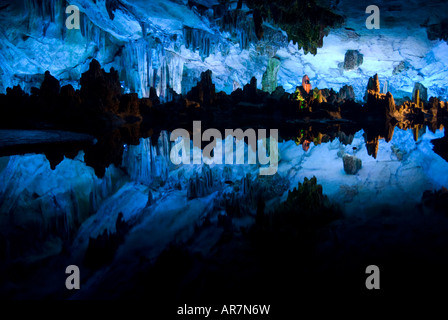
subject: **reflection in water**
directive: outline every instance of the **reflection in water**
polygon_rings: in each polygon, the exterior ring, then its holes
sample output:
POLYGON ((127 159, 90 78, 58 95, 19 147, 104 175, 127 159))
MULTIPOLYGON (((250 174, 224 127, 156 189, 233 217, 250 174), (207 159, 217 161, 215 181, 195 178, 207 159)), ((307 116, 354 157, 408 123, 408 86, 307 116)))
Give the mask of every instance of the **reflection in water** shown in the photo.
MULTIPOLYGON (((387 142, 391 142, 396 127, 405 130, 412 130, 415 142, 426 132, 427 126, 421 124, 378 122, 373 125, 363 125, 348 123, 335 123, 313 122, 308 124, 302 123, 285 123, 283 127, 279 128, 279 141, 292 140, 305 151, 309 150, 311 142, 315 145, 330 142, 337 138, 345 145, 351 144, 356 133, 362 129, 368 155, 376 159, 378 155, 379 142, 382 138, 387 142)), ((122 164, 124 145, 138 145, 141 138, 150 137, 153 144, 157 142, 162 131, 166 131, 163 127, 155 128, 147 128, 140 122, 131 124, 108 130, 96 135, 97 142, 93 144, 86 144, 72 145, 62 148, 61 144, 45 145, 40 152, 46 155, 53 169, 65 157, 73 159, 79 150, 85 151, 85 163, 93 168, 98 177, 104 176, 105 169, 112 164, 118 167, 122 164)), ((428 127, 431 132, 443 129, 443 125, 433 125, 428 127)), ((436 151, 442 155, 446 152, 441 145, 436 151)), ((192 124, 184 127, 192 136, 192 124)), ((39 152, 39 147, 34 147, 27 152, 39 152)), ((225 136, 225 128, 218 128, 223 136, 225 136)), ((208 143, 202 142, 201 148, 205 147, 208 143)), ((209 128, 205 126, 204 131, 209 128)), ((22 149, 22 153, 27 151, 22 149)))
MULTIPOLYGON (((49 161, 53 170, 65 157, 74 159, 81 149, 86 153, 84 159, 87 165, 93 168, 98 177, 103 177, 106 168, 113 164, 118 167, 122 164, 124 145, 138 145, 141 138, 150 137, 153 145, 158 141, 161 132, 166 131, 170 132, 175 129, 173 124, 167 128, 164 124, 157 126, 153 123, 139 121, 121 126, 100 131, 96 135, 96 143, 69 143, 61 141, 61 143, 26 146, 21 146, 20 151, 14 152, 14 148, 10 150, 3 148, 0 143, 0 151, 2 155, 31 152, 44 153, 49 161)), ((443 129, 443 125, 437 122, 423 123, 387 121, 383 122, 379 121, 362 123, 312 121, 307 123, 284 122, 279 129, 279 141, 292 140, 305 151, 309 150, 311 144, 317 145, 330 142, 337 138, 344 145, 351 144, 356 133, 362 130, 368 155, 376 159, 379 151, 379 142, 383 139, 387 142, 391 142, 396 127, 405 130, 412 130, 414 141, 418 141, 428 128, 432 132, 443 129)), ((447 160, 448 156, 446 149, 445 138, 435 141, 434 151, 447 160)), ((182 126, 192 135, 192 123, 187 123, 182 126)), ((224 137, 226 128, 218 126, 218 129, 224 137)), ((202 122, 203 130, 209 129, 206 122, 202 122)), ((200 148, 204 148, 208 143, 201 142, 200 148)), ((258 128, 277 129, 266 126, 258 126, 258 128)), ((240 126, 244 131, 249 127, 240 126)), ((23 137, 18 137, 21 142, 23 137)))
MULTIPOLYGON (((63 265, 67 262, 90 266, 94 278, 110 268, 93 269, 97 266, 113 264, 115 271, 125 267, 125 274, 132 277, 138 267, 128 263, 149 264, 172 243, 187 243, 207 257, 223 251, 229 242, 236 248, 260 245, 263 260, 267 249, 273 248, 272 261, 278 264, 278 250, 285 247, 284 257, 293 252, 313 250, 315 242, 325 248, 350 248, 351 243, 361 243, 367 247, 383 245, 379 240, 392 238, 438 220, 421 214, 433 206, 444 209, 445 193, 431 191, 448 184, 448 163, 432 152, 431 139, 442 137, 442 132, 416 125, 403 130, 389 124, 362 128, 347 123, 331 124, 318 122, 310 124, 294 124, 279 130, 279 172, 272 176, 258 176, 256 165, 173 165, 169 160, 170 148, 169 131, 154 128, 143 130, 140 124, 115 129, 99 137, 96 144, 85 149, 84 163, 80 154, 74 161, 65 159, 52 171, 42 155, 13 156, 1 167, 0 177, 5 183, 0 191, 0 209, 4 212, 19 212, 7 220, 0 220, 0 225, 11 232, 0 240, 0 260, 29 255, 32 245, 38 243, 35 259, 61 259, 63 265), (343 167, 344 155, 356 156, 362 163, 362 168, 354 174, 347 174, 343 167), (288 247, 288 243, 300 243, 304 248, 288 247), (94 168, 96 173, 105 177, 99 179, 86 164, 94 168), (326 228, 324 232, 314 233, 314 228, 326 228), (15 227, 20 225, 27 225, 27 230, 15 227), (334 219, 340 219, 336 223, 326 227, 334 219), (313 239, 315 233, 324 238, 313 239), (342 216, 335 208, 341 207, 342 216)), ((107 295, 100 287, 93 286, 80 295, 98 294, 107 295)), ((182 256, 179 263, 165 262, 169 266, 186 265, 182 256)), ((221 256, 213 266, 231 260, 221 256)), ((254 264, 242 263, 257 270, 261 258, 254 264)), ((376 252, 390 247, 387 242, 376 252)), ((231 257, 247 257, 230 252, 231 257)), ((441 227, 438 234, 446 231, 441 227)))

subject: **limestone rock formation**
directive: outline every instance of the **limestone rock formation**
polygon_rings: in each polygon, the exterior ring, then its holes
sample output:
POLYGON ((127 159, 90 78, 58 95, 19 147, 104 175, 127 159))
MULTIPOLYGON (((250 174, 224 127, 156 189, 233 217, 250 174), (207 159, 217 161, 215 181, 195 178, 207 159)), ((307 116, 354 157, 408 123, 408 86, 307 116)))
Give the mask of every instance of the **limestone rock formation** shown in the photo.
POLYGON ((308 226, 315 225, 320 225, 335 219, 340 215, 338 209, 331 204, 327 196, 323 194, 322 185, 317 184, 316 176, 309 179, 305 177, 303 183, 299 182, 298 187, 293 189, 293 191, 288 191, 288 195, 287 200, 279 205, 272 216, 273 223, 283 223, 288 220, 288 224, 304 223, 308 223, 308 226))
POLYGON ((201 106, 207 106, 212 105, 216 98, 215 85, 212 81, 211 77, 213 73, 209 70, 201 73, 201 80, 197 84, 197 86, 193 87, 191 91, 187 95, 187 100, 195 101, 201 104, 201 106))
POLYGON ((340 89, 339 94, 339 99, 342 100, 355 100, 355 94, 352 86, 346 85, 345 85, 340 89))
POLYGON ((60 91, 60 86, 59 82, 56 78, 51 75, 49 71, 46 71, 44 75, 44 80, 41 85, 40 90, 40 95, 46 98, 50 98, 54 97, 58 95, 60 91))
POLYGON ((428 209, 430 213, 435 212, 444 214, 448 217, 448 188, 443 187, 439 190, 435 191, 427 190, 423 193, 422 200, 423 208, 428 209))
POLYGON ((396 66, 394 68, 392 72, 393 75, 396 75, 400 73, 409 69, 410 67, 409 63, 407 61, 403 60, 404 61, 400 61, 400 63, 396 66))
POLYGON ((269 59, 266 71, 264 73, 262 79, 262 90, 271 93, 277 88, 277 74, 280 68, 280 60, 274 57, 269 59))
POLYGON ((289 39, 298 44, 299 49, 303 48, 306 55, 309 51, 313 54, 317 54, 317 49, 323 46, 323 37, 328 35, 330 28, 336 27, 342 24, 345 18, 335 13, 313 0, 299 1, 290 1, 284 0, 276 2, 265 0, 247 0, 246 4, 250 9, 254 10, 254 20, 256 32, 259 40, 263 35, 263 20, 273 20, 273 23, 279 27, 287 33, 289 39))
POLYGON ((357 50, 347 50, 345 54, 344 62, 343 66, 344 70, 353 70, 358 68, 363 62, 363 55, 357 50))
POLYGON ((367 101, 366 106, 367 110, 373 114, 386 118, 392 118, 396 110, 394 98, 390 92, 385 93, 380 93, 380 87, 377 73, 373 78, 369 78, 366 95, 367 97, 367 101))
POLYGON ((123 218, 123 213, 120 212, 117 218, 116 223, 116 230, 114 233, 110 233, 106 230, 96 238, 90 237, 88 246, 85 255, 84 259, 84 263, 88 266, 92 268, 98 268, 105 264, 110 262, 113 258, 119 246, 124 242, 124 238, 130 229, 130 225, 123 218))
POLYGON ((354 156, 346 154, 344 154, 343 159, 344 171, 348 174, 353 175, 355 174, 361 169, 362 165, 362 161, 358 158, 354 156))
POLYGON ((426 102, 428 98, 427 88, 420 83, 416 82, 418 83, 415 83, 412 94, 412 101, 416 102, 417 98, 421 101, 426 102), (417 96, 417 92, 419 93, 417 96))
POLYGON ((379 81, 378 74, 373 75, 375 76, 369 78, 367 88, 367 94, 369 90, 370 90, 374 92, 379 93, 380 91, 380 86, 379 81))
POLYGON ((90 64, 88 71, 82 74, 80 81, 81 87, 80 94, 87 109, 97 114, 99 113, 110 112, 115 113, 118 111, 120 102, 119 100, 121 93, 121 86, 118 73, 114 68, 111 68, 109 73, 102 69, 98 61, 93 59, 90 64))
POLYGON ((434 149, 434 152, 441 156, 441 157, 447 161, 448 161, 448 136, 446 132, 445 135, 445 136, 441 138, 431 140, 431 142, 434 146, 433 151, 434 149))

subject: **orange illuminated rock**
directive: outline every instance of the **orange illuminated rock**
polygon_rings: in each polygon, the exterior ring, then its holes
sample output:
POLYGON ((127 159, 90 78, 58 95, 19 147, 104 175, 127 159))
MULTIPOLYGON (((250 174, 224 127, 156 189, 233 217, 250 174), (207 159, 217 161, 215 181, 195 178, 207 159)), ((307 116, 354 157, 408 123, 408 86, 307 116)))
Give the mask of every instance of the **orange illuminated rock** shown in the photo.
POLYGON ((312 87, 311 86, 309 77, 306 74, 302 79, 302 85, 304 89, 307 93, 308 95, 309 93, 310 92, 312 87))

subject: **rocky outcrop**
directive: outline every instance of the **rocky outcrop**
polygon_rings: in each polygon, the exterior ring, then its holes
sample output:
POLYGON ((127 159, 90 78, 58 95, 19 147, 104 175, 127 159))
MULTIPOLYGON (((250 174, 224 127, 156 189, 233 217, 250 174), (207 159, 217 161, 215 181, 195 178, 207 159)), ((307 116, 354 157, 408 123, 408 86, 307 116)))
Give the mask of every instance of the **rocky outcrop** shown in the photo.
POLYGON ((150 93, 149 98, 151 101, 153 105, 157 105, 160 104, 160 100, 158 96, 157 95, 156 89, 153 87, 150 88, 150 93))
POLYGON ((282 177, 278 174, 267 176, 261 176, 255 177, 248 172, 239 183, 233 185, 234 192, 228 193, 227 191, 223 196, 222 206, 228 214, 233 217, 240 217, 246 215, 253 215, 257 213, 263 205, 260 200, 261 198, 264 202, 282 195, 289 187, 289 179, 282 177))
POLYGON ((72 85, 66 85, 61 88, 60 93, 60 98, 61 103, 66 109, 70 117, 74 117, 78 118, 82 112, 81 107, 82 101, 78 91, 75 91, 72 85))
POLYGON ((388 118, 392 118, 395 112, 395 102, 391 93, 387 92, 386 94, 380 93, 380 87, 377 73, 373 78, 369 78, 367 89, 367 98, 366 109, 371 113, 377 116, 388 118))
POLYGON ((439 110, 442 107, 440 102, 438 98, 432 97, 429 100, 428 104, 426 106, 426 111, 431 119, 431 120, 436 121, 437 121, 437 117, 439 110))
POLYGON ((255 102, 257 99, 257 79, 254 77, 252 77, 250 81, 250 83, 246 84, 243 89, 243 97, 244 101, 248 101, 255 102))
POLYGON ((153 105, 153 101, 151 99, 147 98, 141 98, 139 102, 139 111, 142 116, 147 115, 149 114, 153 105))
POLYGON ((387 118, 393 117, 395 110, 395 102, 391 93, 387 92, 386 94, 376 93, 371 92, 368 96, 368 101, 366 105, 369 111, 373 113, 381 116, 387 118))
POLYGON ((375 93, 379 93, 380 92, 380 88, 379 79, 377 74, 373 75, 375 76, 369 78, 366 93, 366 97, 370 90, 371 91, 375 93))
MULTIPOLYGON (((173 100, 161 104, 153 87, 150 91, 150 98, 139 99, 136 94, 122 94, 118 75, 112 68, 110 72, 105 72, 96 61, 92 60, 89 70, 83 74, 81 90, 75 90, 70 84, 59 89, 59 82, 47 72, 41 89, 34 88, 31 95, 27 94, 18 86, 7 90, 7 95, 0 95, 0 103, 2 114, 0 120, 2 128, 52 128, 84 132, 94 135, 98 140, 97 144, 86 149, 85 160, 87 164, 94 167, 96 173, 100 176, 104 175, 105 168, 112 163, 120 165, 125 145, 137 144, 140 136, 146 137, 165 130, 169 131, 200 119, 216 128, 228 128, 241 126, 278 127, 285 127, 285 120, 298 121, 311 119, 350 120, 371 131, 373 127, 388 123, 406 128, 416 123, 427 125, 431 128, 437 128, 448 119, 447 103, 432 97, 427 103, 419 90, 425 91, 424 87, 418 87, 415 94, 415 101, 407 101, 397 107, 390 92, 381 93, 377 74, 369 80, 366 97, 367 101, 364 107, 355 101, 354 91, 351 86, 343 86, 337 94, 333 89, 315 88, 307 93, 303 86, 298 86, 294 94, 287 93, 282 87, 278 87, 271 93, 257 89, 257 80, 254 76, 242 89, 237 89, 229 95, 223 92, 216 93, 210 71, 203 72, 197 85, 186 95, 187 100, 173 93, 173 100)), ((371 136, 366 140, 368 152, 375 157, 378 149, 378 137, 389 137, 387 130, 371 136)), ((65 156, 73 158, 75 155, 47 150, 43 150, 54 168, 65 156)), ((296 132, 289 134, 291 138, 297 137, 296 132)))
POLYGON ((343 157, 343 161, 344 171, 348 174, 353 175, 355 174, 361 169, 362 165, 362 161, 358 158, 354 156, 346 154, 344 154, 343 157))
POLYGON ((140 101, 137 94, 122 95, 118 73, 112 67, 110 72, 105 72, 96 60, 92 60, 88 70, 82 74, 80 81, 81 89, 76 91, 70 84, 61 88, 58 80, 46 71, 40 89, 33 88, 31 95, 26 94, 18 87, 7 90, 7 95, 0 98, 7 109, 16 109, 11 115, 13 121, 22 122, 21 128, 37 126, 44 124, 49 127, 66 130, 95 132, 115 124, 128 117, 140 118, 140 101))
POLYGON ((130 225, 123 219, 123 213, 120 212, 117 218, 116 223, 116 231, 113 233, 109 233, 107 229, 101 234, 95 238, 90 237, 88 246, 85 254, 84 261, 85 265, 91 268, 95 269, 100 267, 107 263, 110 263, 114 257, 117 250, 120 245, 124 242, 124 238, 130 229, 130 225))
POLYGON ((344 70, 353 70, 358 68, 363 62, 363 55, 357 50, 347 50, 345 54, 344 62, 343 66, 344 70))
POLYGON ((118 108, 117 113, 125 116, 139 115, 140 113, 140 101, 137 94, 135 93, 129 93, 131 94, 126 94, 121 97, 119 105, 119 110, 118 108))

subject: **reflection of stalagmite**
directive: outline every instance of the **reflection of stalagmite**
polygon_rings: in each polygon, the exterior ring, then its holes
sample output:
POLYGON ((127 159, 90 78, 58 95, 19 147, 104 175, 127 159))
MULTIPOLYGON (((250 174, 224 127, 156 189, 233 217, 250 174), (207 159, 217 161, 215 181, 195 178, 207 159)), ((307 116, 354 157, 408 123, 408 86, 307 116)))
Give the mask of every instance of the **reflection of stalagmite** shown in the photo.
POLYGON ((368 154, 369 155, 371 155, 376 159, 378 151, 379 145, 379 137, 375 137, 373 140, 367 141, 366 142, 366 146, 368 154))
POLYGON ((416 125, 412 128, 414 140, 417 141, 418 141, 419 137, 423 135, 426 131, 426 126, 420 125, 416 125))
POLYGON ((386 130, 385 141, 388 142, 392 140, 394 133, 395 125, 393 125, 389 122, 387 122, 386 125, 386 130))
POLYGON ((415 97, 414 95, 413 100, 417 106, 418 108, 420 105, 420 94, 418 88, 415 92, 415 97))

